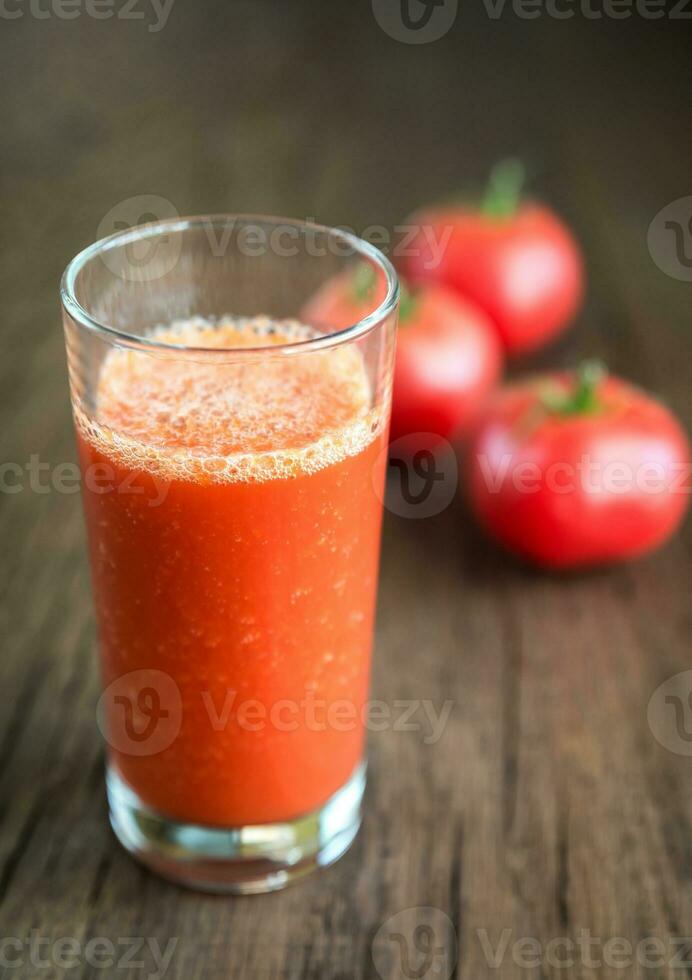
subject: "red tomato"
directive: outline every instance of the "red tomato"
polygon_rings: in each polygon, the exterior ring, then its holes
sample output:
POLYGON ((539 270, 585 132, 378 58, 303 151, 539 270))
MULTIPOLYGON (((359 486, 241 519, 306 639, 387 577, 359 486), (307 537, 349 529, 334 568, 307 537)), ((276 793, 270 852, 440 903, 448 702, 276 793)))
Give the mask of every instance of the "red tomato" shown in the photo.
MULTIPOLYGON (((491 323, 484 313, 446 288, 434 285, 423 287, 410 296, 403 285, 399 319, 390 437, 392 441, 410 433, 428 433, 450 439, 467 429, 502 371, 502 352, 491 323)), ((355 322, 373 309, 373 301, 362 292, 367 289, 367 267, 352 274, 337 277, 323 287, 306 306, 302 317, 310 324, 342 328, 355 322)))
POLYGON ((473 436, 469 460, 471 505, 484 527, 507 548, 543 566, 561 568, 607 563, 640 555, 659 546, 676 530, 685 513, 689 496, 690 450, 686 435, 672 414, 651 396, 615 377, 597 376, 592 365, 585 365, 580 375, 545 375, 501 390, 473 436))
POLYGON ((443 287, 430 285, 415 292, 410 313, 403 309, 398 333, 390 437, 392 441, 414 432, 427 432, 451 439, 464 433, 476 418, 490 392, 499 379, 502 368, 501 349, 488 318, 481 311, 443 287))
POLYGON ((509 192, 498 195, 495 188, 480 208, 454 207, 422 211, 410 220, 420 227, 414 240, 409 244, 402 268, 412 283, 437 282, 453 288, 484 310, 492 319, 509 354, 518 354, 541 346, 565 328, 577 309, 583 289, 582 259, 572 234, 550 209, 533 203, 519 203, 516 195, 509 192))

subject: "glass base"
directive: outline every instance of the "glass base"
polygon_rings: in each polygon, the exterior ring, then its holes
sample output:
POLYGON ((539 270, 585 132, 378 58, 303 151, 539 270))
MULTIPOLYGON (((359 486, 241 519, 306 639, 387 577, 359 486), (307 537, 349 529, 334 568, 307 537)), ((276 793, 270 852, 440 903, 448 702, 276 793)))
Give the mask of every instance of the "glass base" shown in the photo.
POLYGON ((366 767, 364 762, 354 772, 350 779, 318 810, 289 822, 224 828, 181 823, 167 818, 148 807, 111 767, 107 771, 107 787, 111 824, 118 839, 128 852, 160 875, 190 888, 219 893, 253 894, 277 890, 317 868, 331 864, 343 855, 355 838, 361 822, 361 803, 365 786, 366 767))

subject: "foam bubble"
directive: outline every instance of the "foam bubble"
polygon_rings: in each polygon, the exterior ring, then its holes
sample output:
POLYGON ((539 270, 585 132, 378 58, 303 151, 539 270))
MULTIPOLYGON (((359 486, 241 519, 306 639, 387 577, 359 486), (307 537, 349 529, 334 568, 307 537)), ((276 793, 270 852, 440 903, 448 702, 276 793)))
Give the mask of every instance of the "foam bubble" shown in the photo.
POLYGON ((86 440, 115 463, 162 478, 208 483, 252 482, 290 478, 319 470, 359 453, 382 431, 382 413, 372 408, 368 380, 360 351, 352 345, 285 356, 271 355, 270 347, 315 337, 316 331, 296 321, 276 321, 265 317, 227 318, 212 323, 198 318, 159 327, 152 333, 156 339, 187 346, 224 349, 267 346, 267 357, 195 361, 181 351, 181 357, 167 358, 129 350, 112 350, 103 362, 97 388, 95 418, 88 418, 79 405, 75 411, 77 425, 86 440))

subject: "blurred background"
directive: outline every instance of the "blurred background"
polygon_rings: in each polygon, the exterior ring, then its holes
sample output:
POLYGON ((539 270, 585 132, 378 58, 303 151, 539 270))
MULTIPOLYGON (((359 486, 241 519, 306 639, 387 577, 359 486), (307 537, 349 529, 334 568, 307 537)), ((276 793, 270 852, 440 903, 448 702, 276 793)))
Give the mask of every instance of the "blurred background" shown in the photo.
POLYGON ((58 300, 58 279, 71 256, 101 235, 146 217, 129 200, 144 194, 165 200, 178 215, 230 211, 282 214, 365 231, 372 224, 392 229, 417 207, 479 187, 498 158, 519 154, 526 162, 531 194, 550 203, 572 229, 585 255, 587 292, 575 324, 551 346, 512 365, 510 373, 576 364, 584 355, 604 358, 612 370, 657 393, 690 430, 690 282, 661 267, 647 245, 647 230, 661 208, 692 193, 689 64, 692 6, 561 1, 557 6, 476 0, 462 3, 439 38, 409 42, 398 1, 310 3, 250 0, 89 3, 85 0, 7 0, 0 13, 3 198, 2 459, 42 475, 0 494, 3 533, 0 764, 0 918, 3 938, 45 937, 48 957, 56 939, 141 937, 141 968, 129 962, 40 966, 1 962, 0 976, 157 976, 156 949, 175 939, 166 977, 405 977, 493 975, 490 952, 510 929, 501 976, 581 976, 584 966, 520 965, 512 944, 529 936, 541 945, 588 930, 603 941, 659 939, 668 952, 655 968, 633 961, 627 976, 678 976, 669 950, 692 922, 692 787, 687 731, 661 745, 647 722, 647 704, 662 682, 690 667, 690 525, 654 557, 607 571, 558 577, 525 569, 480 535, 459 496, 439 514, 424 519, 386 514, 373 694, 391 704, 410 697, 455 704, 442 736, 431 745, 418 730, 373 733, 366 822, 356 846, 339 865, 280 895, 232 901, 187 894, 144 873, 118 848, 106 827, 101 747, 94 716, 98 680, 79 494, 56 489, 55 467, 75 460, 58 300), (424 954, 419 925, 448 953, 439 972, 411 972, 424 954))

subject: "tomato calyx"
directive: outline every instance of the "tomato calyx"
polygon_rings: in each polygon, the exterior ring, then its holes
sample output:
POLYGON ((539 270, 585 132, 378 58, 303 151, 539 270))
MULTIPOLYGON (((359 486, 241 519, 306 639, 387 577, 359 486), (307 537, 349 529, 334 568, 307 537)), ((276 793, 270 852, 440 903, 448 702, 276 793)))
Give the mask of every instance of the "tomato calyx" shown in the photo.
MULTIPOLYGON (((353 281, 353 299, 359 305, 372 300, 377 282, 375 273, 372 267, 365 263, 360 263, 355 271, 353 281)), ((404 325, 414 317, 417 307, 417 298, 400 278, 399 324, 404 325)))
POLYGON ((480 209, 483 214, 491 219, 504 220, 512 217, 518 209, 526 175, 525 167, 518 158, 510 158, 496 164, 491 170, 486 189, 482 199, 480 209))
POLYGON ((580 365, 575 373, 575 381, 571 390, 567 392, 544 391, 541 396, 541 405, 552 414, 564 417, 579 415, 591 415, 599 413, 604 406, 599 396, 599 388, 607 376, 607 369, 603 363, 597 360, 586 360, 580 365))
POLYGON ((371 298, 375 288, 376 282, 376 276, 372 267, 366 263, 362 262, 356 268, 353 279, 353 298, 356 303, 361 303, 365 302, 371 298))
POLYGON ((399 325, 404 325, 410 321, 415 315, 417 308, 417 299, 408 287, 400 280, 399 325))

